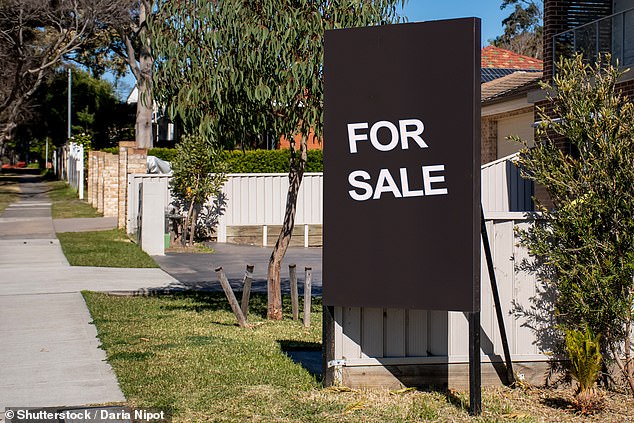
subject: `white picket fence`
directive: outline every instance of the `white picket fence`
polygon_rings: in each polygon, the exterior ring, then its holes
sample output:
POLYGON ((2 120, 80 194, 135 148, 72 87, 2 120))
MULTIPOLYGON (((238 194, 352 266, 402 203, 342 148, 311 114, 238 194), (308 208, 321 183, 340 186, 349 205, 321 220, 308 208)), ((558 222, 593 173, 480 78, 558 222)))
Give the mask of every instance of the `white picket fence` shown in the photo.
POLYGON ((84 199, 84 146, 71 142, 55 150, 53 155, 54 171, 59 178, 65 180, 71 187, 77 191, 79 199, 84 199))

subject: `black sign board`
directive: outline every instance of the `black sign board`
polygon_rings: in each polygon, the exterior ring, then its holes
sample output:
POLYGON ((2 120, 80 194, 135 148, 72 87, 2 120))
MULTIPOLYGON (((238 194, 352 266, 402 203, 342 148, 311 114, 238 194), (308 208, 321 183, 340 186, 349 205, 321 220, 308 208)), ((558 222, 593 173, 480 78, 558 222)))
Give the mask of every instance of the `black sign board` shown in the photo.
POLYGON ((323 300, 325 305, 442 310, 478 312, 480 307, 480 21, 477 17, 444 21, 327 31, 325 37, 324 230, 324 258, 323 300))

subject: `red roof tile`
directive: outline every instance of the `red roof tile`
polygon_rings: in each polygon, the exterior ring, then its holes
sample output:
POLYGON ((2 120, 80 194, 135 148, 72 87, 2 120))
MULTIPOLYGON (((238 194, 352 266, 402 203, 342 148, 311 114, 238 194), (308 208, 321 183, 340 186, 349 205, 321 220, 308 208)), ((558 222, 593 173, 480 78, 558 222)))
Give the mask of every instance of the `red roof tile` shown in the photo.
POLYGON ((481 67, 486 68, 516 69, 521 70, 542 70, 543 66, 543 61, 527 56, 520 55, 510 51, 493 46, 487 46, 482 49, 481 54, 481 67))

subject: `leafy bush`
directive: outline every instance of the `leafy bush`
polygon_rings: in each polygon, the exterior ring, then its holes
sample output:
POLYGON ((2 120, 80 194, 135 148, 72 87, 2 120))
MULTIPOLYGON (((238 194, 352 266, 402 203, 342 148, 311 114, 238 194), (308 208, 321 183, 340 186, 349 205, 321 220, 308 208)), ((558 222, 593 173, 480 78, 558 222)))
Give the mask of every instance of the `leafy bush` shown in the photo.
MULTIPOLYGON (((289 149, 281 150, 250 150, 242 151, 238 150, 228 151, 224 151, 220 153, 221 157, 227 164, 227 173, 285 173, 289 172, 289 149)), ((323 154, 322 150, 310 150, 307 154, 306 172, 323 172, 323 154)), ((176 149, 170 148, 153 148, 148 151, 148 155, 154 156, 165 161, 173 162, 176 156, 176 149)))
MULTIPOLYGON (((285 173, 289 172, 289 158, 290 154, 288 149, 280 150, 267 150, 225 151, 223 155, 227 163, 227 173, 285 173)), ((310 150, 308 153, 306 169, 307 172, 323 172, 323 152, 320 150, 310 150)))
POLYGON ((112 147, 102 148, 100 151, 112 154, 118 155, 119 153, 119 148, 118 146, 116 147, 112 147))
POLYGON ((616 88, 623 72, 610 64, 610 58, 588 65, 580 55, 573 59, 561 60, 557 66, 558 72, 551 84, 542 84, 552 105, 552 113, 538 108, 538 118, 541 123, 537 128, 534 148, 525 144, 518 160, 523 176, 543 186, 549 194, 553 208, 537 203, 542 218, 538 223, 519 232, 521 241, 535 260, 540 278, 555 289, 554 307, 558 323, 563 329, 590 330, 598 336, 606 361, 616 363, 634 395, 634 350, 631 346, 631 335, 634 322, 634 165, 634 102, 616 88), (564 139, 568 145, 566 150, 559 148, 564 139))
POLYGON ((165 161, 172 162, 175 160, 177 153, 177 148, 168 148, 162 147, 164 148, 153 148, 148 150, 148 156, 153 156, 165 161))
MULTIPOLYGON (((204 215, 209 219, 214 219, 215 214, 202 209, 206 202, 211 196, 217 196, 224 181, 224 164, 218 150, 209 142, 199 135, 185 135, 177 146, 175 159, 171 162, 173 175, 170 181, 170 187, 175 198, 177 207, 186 209, 185 227, 189 234, 189 245, 193 246, 199 216, 204 215)), ((213 223, 209 222, 211 227, 213 223)))
POLYGON ((595 388, 595 384, 600 374, 602 366, 602 355, 600 351, 600 335, 595 336, 588 328, 584 331, 576 330, 566 330, 566 350, 570 360, 569 373, 578 383, 578 390, 576 395, 575 404, 579 411, 583 414, 590 414, 601 409, 603 405, 603 398, 595 388))

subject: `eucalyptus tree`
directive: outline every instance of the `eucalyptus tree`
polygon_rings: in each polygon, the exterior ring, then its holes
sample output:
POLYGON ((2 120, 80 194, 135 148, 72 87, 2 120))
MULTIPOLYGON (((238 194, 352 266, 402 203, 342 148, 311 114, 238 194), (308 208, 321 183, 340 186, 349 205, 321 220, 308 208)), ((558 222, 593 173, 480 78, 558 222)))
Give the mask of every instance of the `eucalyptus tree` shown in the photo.
POLYGON ((510 50, 517 53, 541 59, 543 54, 543 0, 503 0, 500 9, 504 10, 508 8, 512 9, 511 14, 502 21, 504 33, 493 40, 492 45, 510 50))
POLYGON ((196 130, 220 144, 234 145, 244 138, 264 133, 286 138, 291 141, 289 183, 284 221, 269 262, 268 271, 268 318, 278 319, 282 317, 280 279, 281 262, 289 244, 294 224, 297 198, 306 164, 307 136, 313 130, 316 137, 321 137, 323 124, 323 33, 329 29, 386 24, 397 21, 397 5, 404 3, 399 0, 271 0, 175 1, 161 0, 150 23, 152 47, 156 57, 154 88, 157 98, 166 105, 171 116, 177 116, 192 130, 196 130))

